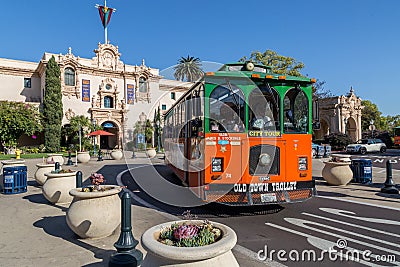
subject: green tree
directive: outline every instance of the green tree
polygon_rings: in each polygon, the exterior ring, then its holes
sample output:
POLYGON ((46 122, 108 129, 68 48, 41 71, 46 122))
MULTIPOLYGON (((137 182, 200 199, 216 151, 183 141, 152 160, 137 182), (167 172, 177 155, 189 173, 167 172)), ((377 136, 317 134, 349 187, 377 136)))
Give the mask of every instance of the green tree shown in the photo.
POLYGON ((149 119, 147 119, 145 125, 145 131, 144 133, 146 141, 147 144, 151 144, 152 139, 153 135, 154 129, 153 125, 149 119))
POLYGON ((95 129, 89 118, 83 115, 77 115, 79 116, 75 116, 71 117, 70 122, 70 127, 67 128, 67 134, 72 137, 72 139, 75 144, 79 144, 79 132, 80 128, 82 129, 81 136, 82 151, 83 150, 88 149, 91 145, 90 137, 88 137, 88 135, 91 131, 96 130, 97 130, 97 126, 96 129, 95 129))
POLYGON ((300 71, 304 68, 304 64, 291 57, 284 56, 280 55, 276 52, 268 49, 264 52, 256 51, 251 53, 250 57, 248 58, 245 56, 240 59, 241 62, 250 61, 257 64, 261 64, 272 67, 274 73, 279 74, 297 76, 303 77, 300 71))
POLYGON ((198 80, 203 76, 204 72, 203 73, 201 62, 199 58, 195 58, 188 55, 185 59, 185 57, 180 57, 182 58, 178 60, 178 63, 174 68, 175 71, 174 74, 175 79, 182 81, 184 81, 193 82, 198 80))
MULTIPOLYGON (((305 77, 301 72, 304 67, 303 63, 291 57, 284 56, 280 55, 276 52, 268 49, 264 52, 256 51, 251 53, 250 58, 244 57, 240 58, 240 62, 251 61, 257 64, 260 64, 272 67, 273 72, 277 74, 297 76, 300 77, 305 77)), ((314 98, 324 98, 333 96, 330 90, 325 88, 325 81, 317 80, 313 87, 313 94, 314 98)))
POLYGON ((333 95, 330 90, 325 88, 325 81, 321 81, 317 79, 317 80, 313 87, 313 98, 319 98, 319 99, 323 98, 332 97, 333 95))
POLYGON ((63 115, 63 110, 61 89, 60 70, 58 65, 55 60, 53 55, 48 62, 46 67, 45 86, 45 91, 43 103, 44 129, 46 151, 51 152, 55 152, 59 151, 60 147, 61 135, 61 127, 63 115))
POLYGON ((20 136, 24 134, 28 135, 32 135, 43 130, 41 122, 41 115, 37 107, 27 104, 19 102, 1 101, 0 104, 0 139, 1 143, 4 148, 9 148, 17 146, 17 141, 20 136))
POLYGON ((381 116, 381 129, 389 132, 392 137, 393 135, 393 128, 399 126, 400 126, 400 115, 397 115, 393 116, 390 115, 386 116, 381 116))
POLYGON ((361 104, 365 107, 362 111, 362 115, 361 119, 362 129, 364 131, 368 131, 371 122, 372 120, 374 124, 378 130, 381 129, 381 113, 378 108, 377 105, 368 100, 362 100, 361 104))

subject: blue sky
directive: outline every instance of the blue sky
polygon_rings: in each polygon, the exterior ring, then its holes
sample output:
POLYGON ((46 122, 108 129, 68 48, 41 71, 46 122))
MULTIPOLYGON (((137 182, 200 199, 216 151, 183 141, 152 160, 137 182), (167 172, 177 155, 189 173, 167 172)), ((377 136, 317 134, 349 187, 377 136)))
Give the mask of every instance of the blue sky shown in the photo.
MULTIPOLYGON (((326 88, 336 95, 346 94, 352 86, 358 96, 376 103, 383 115, 393 115, 400 114, 400 109, 398 105, 400 82, 396 82, 400 42, 400 0, 337 0, 333 1, 309 0, 298 1, 294 0, 232 1, 223 0, 183 1, 160 1, 108 0, 107 5, 116 8, 117 12, 112 15, 108 30, 108 37, 111 43, 119 46, 122 60, 128 64, 140 64, 143 57, 146 61, 146 65, 162 70, 175 64, 180 57, 188 55, 198 57, 202 60, 222 63, 235 61, 255 50, 264 51, 271 48, 280 54, 293 57, 305 64, 304 74, 326 81, 326 88)), ((104 33, 95 4, 103 4, 105 0, 45 0, 39 1, 22 0, 18 1, 2 1, 4 10, 0 19, 2 30, 0 57, 38 62, 45 52, 66 53, 70 47, 76 56, 90 58, 94 56, 94 50, 99 42, 104 42, 104 33)))

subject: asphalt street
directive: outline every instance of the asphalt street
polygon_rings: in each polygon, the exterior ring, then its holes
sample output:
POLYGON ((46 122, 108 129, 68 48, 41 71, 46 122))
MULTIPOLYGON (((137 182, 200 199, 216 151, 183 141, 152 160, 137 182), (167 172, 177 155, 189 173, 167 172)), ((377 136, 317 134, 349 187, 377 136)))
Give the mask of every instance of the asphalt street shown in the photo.
POLYGON ((135 165, 131 171, 122 176, 123 183, 140 198, 161 210, 180 217, 188 209, 192 215, 200 219, 208 219, 226 224, 236 231, 239 245, 258 254, 260 265, 267 262, 265 257, 272 258, 275 265, 298 266, 336 266, 340 264, 344 266, 400 266, 400 209, 374 206, 363 204, 361 197, 359 203, 346 202, 317 196, 305 202, 291 204, 248 207, 232 207, 216 204, 185 206, 184 203, 200 203, 190 191, 180 191, 182 187, 177 179, 168 168, 161 164, 156 166, 144 165, 135 165), (160 183, 160 179, 168 182, 160 183))

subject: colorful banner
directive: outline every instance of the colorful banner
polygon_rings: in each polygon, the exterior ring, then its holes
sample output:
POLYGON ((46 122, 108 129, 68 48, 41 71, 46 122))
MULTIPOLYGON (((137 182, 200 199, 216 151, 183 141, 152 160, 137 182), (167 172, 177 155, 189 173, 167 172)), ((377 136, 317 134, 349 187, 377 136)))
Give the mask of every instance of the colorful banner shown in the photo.
POLYGON ((90 102, 90 80, 84 80, 83 78, 82 83, 82 101, 85 102, 90 102))
POLYGON ((134 85, 132 84, 127 84, 127 104, 133 105, 134 103, 134 98, 135 94, 134 85))
POLYGON ((106 28, 109 23, 109 22, 111 18, 112 12, 113 14, 113 9, 108 7, 100 6, 98 6, 98 9, 101 20, 104 28, 106 28))

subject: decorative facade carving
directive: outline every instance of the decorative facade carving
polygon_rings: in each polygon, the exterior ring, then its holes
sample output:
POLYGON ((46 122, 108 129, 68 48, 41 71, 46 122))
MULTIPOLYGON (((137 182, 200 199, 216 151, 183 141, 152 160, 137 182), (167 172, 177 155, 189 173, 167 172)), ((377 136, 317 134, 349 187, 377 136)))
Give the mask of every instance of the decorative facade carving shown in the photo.
POLYGON ((106 69, 115 71, 118 70, 123 70, 124 66, 123 62, 119 60, 121 55, 118 51, 118 47, 108 43, 109 44, 102 44, 98 43, 98 48, 93 51, 97 54, 96 55, 92 60, 92 65, 102 69, 106 69))
POLYGON ((80 70, 81 66, 79 65, 78 60, 79 58, 74 56, 72 53, 71 48, 69 48, 68 53, 64 55, 60 54, 58 57, 58 64, 60 68, 61 74, 61 91, 63 95, 69 97, 67 98, 75 97, 79 100, 81 96, 80 91, 80 76, 79 78, 80 70), (75 84, 73 85, 66 85, 65 82, 65 71, 68 67, 74 70, 74 78, 75 84))
POLYGON ((65 113, 66 118, 69 122, 71 119, 71 118, 75 116, 75 112, 73 112, 73 111, 70 107, 65 113))

